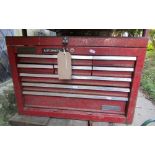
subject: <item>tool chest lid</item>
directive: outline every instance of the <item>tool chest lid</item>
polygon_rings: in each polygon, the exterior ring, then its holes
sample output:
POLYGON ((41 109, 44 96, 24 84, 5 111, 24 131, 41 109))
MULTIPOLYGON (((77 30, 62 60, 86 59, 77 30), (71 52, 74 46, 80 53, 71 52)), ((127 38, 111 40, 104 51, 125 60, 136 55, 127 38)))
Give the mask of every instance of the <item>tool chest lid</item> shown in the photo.
MULTIPOLYGON (((148 39, 144 37, 139 38, 115 37, 111 38, 95 37, 68 37, 68 42, 67 46, 82 46, 86 47, 89 46, 89 47, 94 46, 98 47, 102 46, 111 47, 135 47, 146 48, 148 39)), ((62 46, 63 44, 63 37, 6 37, 6 41, 8 46, 14 46, 19 45, 23 46, 24 45, 32 46, 39 45, 51 45, 49 46, 55 45, 62 46)))

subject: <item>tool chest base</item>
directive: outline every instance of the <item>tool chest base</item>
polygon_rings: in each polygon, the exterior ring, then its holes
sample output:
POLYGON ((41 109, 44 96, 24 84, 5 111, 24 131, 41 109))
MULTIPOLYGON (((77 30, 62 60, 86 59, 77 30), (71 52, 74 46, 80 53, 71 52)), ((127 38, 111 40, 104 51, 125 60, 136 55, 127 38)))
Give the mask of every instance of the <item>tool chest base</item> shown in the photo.
POLYGON ((145 57, 147 43, 148 39, 144 37, 140 38, 113 38, 91 37, 7 37, 7 45, 10 64, 19 114, 26 115, 40 116, 62 118, 85 120, 119 123, 132 123, 140 80, 145 57), (57 60, 57 56, 59 52, 63 52, 63 51, 71 53, 71 64, 72 74, 71 79, 67 80, 59 79, 58 71, 59 67, 57 60))

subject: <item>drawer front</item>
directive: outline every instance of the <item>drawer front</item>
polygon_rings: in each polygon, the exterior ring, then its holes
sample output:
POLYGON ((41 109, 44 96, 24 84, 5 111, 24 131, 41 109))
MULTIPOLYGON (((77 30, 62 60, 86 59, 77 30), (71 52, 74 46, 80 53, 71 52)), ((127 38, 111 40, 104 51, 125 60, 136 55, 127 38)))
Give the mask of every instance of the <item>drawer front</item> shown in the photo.
MULTIPOLYGON (((26 94, 24 95, 24 99, 25 107, 29 107, 42 108, 46 109, 47 108, 52 109, 71 110, 81 111, 90 112, 96 112, 103 113, 103 112, 107 113, 120 114, 124 114, 125 108, 126 103, 122 101, 116 101, 118 102, 104 100, 96 99, 79 98, 82 96, 78 96, 78 98, 76 98, 76 95, 73 99, 70 95, 70 97, 61 97, 53 96, 58 94, 55 93, 52 97, 51 92, 50 94, 51 96, 47 96, 47 95, 46 91, 45 94, 42 92, 39 97, 35 95, 38 93, 33 94, 34 92, 34 90, 31 94, 31 95, 26 94)), ((23 92, 26 93, 26 91, 23 92)))

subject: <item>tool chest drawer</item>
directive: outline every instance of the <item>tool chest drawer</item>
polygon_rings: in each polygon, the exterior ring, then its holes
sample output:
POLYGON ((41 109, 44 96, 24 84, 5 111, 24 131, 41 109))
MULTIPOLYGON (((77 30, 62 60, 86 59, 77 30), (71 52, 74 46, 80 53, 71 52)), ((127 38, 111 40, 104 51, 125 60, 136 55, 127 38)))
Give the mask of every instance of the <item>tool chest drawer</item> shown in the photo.
POLYGON ((79 119, 84 120, 103 121, 123 123, 130 123, 132 122, 141 74, 144 62, 147 42, 147 38, 116 38, 82 37, 7 37, 7 43, 8 53, 16 97, 17 98, 18 110, 20 114, 44 116, 63 118, 79 119), (63 51, 64 49, 71 54, 71 61, 72 75, 70 80, 60 80, 58 74, 57 54, 63 51))

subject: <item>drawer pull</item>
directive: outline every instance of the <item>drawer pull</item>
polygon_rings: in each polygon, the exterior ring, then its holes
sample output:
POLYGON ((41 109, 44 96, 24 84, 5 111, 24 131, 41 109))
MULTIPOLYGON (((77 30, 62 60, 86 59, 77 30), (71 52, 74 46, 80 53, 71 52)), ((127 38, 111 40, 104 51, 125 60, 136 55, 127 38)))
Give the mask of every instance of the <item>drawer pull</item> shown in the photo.
POLYGON ((52 96, 65 97, 80 98, 95 99, 108 100, 123 101, 128 101, 128 98, 123 97, 119 97, 105 96, 89 95, 78 94, 74 94, 60 93, 43 92, 27 91, 23 91, 23 94, 26 95, 34 95, 41 96, 39 95, 44 96, 52 96))
MULTIPOLYGON (((121 78, 111 77, 107 77, 93 76, 74 76, 73 74, 72 79, 76 79, 91 80, 98 80, 113 81, 119 81, 130 82, 133 80, 130 78, 121 78)), ((20 73, 20 76, 33 77, 38 77, 53 78, 58 78, 58 75, 50 74, 34 74, 24 73, 20 73)))
POLYGON ((53 69, 53 65, 42 65, 28 64, 18 64, 17 67, 20 68, 42 68, 53 69))
MULTIPOLYGON (((79 59, 86 60, 84 59, 91 60, 130 60, 135 61, 136 59, 136 57, 122 56, 88 56, 76 55, 72 55, 72 59, 79 59)), ((21 57, 37 58, 57 58, 57 55, 43 55, 29 54, 19 54, 16 56, 21 57)))
POLYGON ((95 90, 108 91, 123 92, 130 92, 130 89, 128 88, 110 87, 94 86, 90 86, 74 85, 68 85, 58 84, 54 84, 38 83, 28 83, 24 82, 23 81, 22 86, 39 87, 54 88, 60 88, 75 89, 80 89, 84 90, 82 89, 87 90, 85 89, 90 90, 95 90))
MULTIPOLYGON (((84 66, 72 66, 72 69, 81 70, 91 70, 106 71, 121 71, 119 72, 123 71, 121 72, 125 71, 132 72, 134 71, 134 68, 130 68, 116 67, 98 67, 84 66)), ((53 65, 40 65, 36 64, 38 65, 34 64, 18 64, 17 67, 20 68, 44 68, 51 69, 56 68, 57 70, 58 66, 56 65, 55 64, 53 68, 53 65)))

